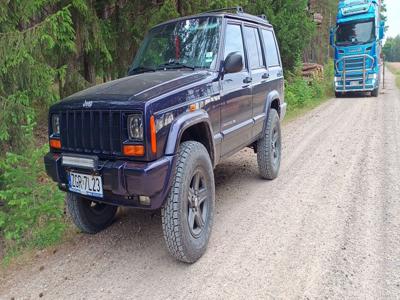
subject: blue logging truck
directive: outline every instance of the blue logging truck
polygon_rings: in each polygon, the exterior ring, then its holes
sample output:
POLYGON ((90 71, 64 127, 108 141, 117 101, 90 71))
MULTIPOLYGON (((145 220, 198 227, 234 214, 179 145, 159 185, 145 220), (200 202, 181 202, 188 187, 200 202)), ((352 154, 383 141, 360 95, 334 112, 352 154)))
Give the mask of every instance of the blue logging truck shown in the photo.
POLYGON ((330 42, 334 50, 335 78, 335 93, 336 97, 341 97, 352 92, 370 92, 372 96, 377 97, 379 93, 379 89, 383 65, 381 57, 382 40, 384 36, 384 29, 385 25, 381 18, 381 0, 339 0, 336 27, 331 29, 330 42))

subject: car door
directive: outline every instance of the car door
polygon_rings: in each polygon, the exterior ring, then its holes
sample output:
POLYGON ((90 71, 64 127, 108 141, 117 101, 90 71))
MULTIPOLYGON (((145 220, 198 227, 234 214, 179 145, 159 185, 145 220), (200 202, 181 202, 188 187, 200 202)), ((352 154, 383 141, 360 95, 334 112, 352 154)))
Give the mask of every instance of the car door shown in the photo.
POLYGON ((252 115, 254 122, 252 133, 252 139, 255 140, 261 134, 265 118, 265 105, 268 88, 268 83, 269 73, 263 56, 260 35, 258 28, 250 24, 244 26, 244 37, 250 72, 252 80, 252 109, 253 107, 252 115))
POLYGON ((226 26, 224 44, 224 61, 231 52, 238 52, 243 56, 244 64, 242 71, 230 74, 225 74, 221 82, 221 98, 222 102, 221 111, 221 129, 223 137, 221 152, 222 157, 230 155, 244 146, 251 140, 252 130, 252 108, 251 79, 250 74, 247 68, 247 64, 243 39, 242 23, 228 22, 226 26))
MULTIPOLYGON (((273 91, 277 91, 279 95, 283 97, 284 89, 284 81, 282 65, 279 52, 279 49, 274 32, 273 32, 272 28, 262 28, 261 31, 262 42, 264 55, 267 66, 269 76, 267 80, 267 94, 273 91)), ((263 110, 265 110, 264 103, 255 104, 254 110, 256 114, 260 113, 263 110)), ((279 99, 282 101, 285 99, 279 99)))

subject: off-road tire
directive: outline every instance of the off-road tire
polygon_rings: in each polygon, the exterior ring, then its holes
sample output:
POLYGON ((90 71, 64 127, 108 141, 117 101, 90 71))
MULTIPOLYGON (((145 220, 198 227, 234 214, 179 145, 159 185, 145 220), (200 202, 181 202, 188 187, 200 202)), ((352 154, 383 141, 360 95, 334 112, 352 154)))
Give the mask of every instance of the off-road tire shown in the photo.
POLYGON ((260 176, 264 179, 271 180, 275 179, 278 175, 280 167, 281 155, 281 136, 280 119, 278 114, 275 109, 271 109, 269 113, 268 118, 266 122, 265 130, 262 137, 257 141, 257 159, 260 176))
POLYGON ((67 193, 66 198, 67 207, 71 218, 74 223, 82 232, 90 234, 95 234, 108 227, 113 221, 118 208, 119 207, 106 204, 95 202, 71 193, 67 193))
POLYGON ((379 95, 379 88, 374 89, 371 93, 371 96, 374 97, 378 97, 379 95))
MULTIPOLYGON (((173 257, 180 261, 187 263, 194 263, 205 253, 210 236, 213 223, 215 200, 215 187, 213 169, 209 154, 204 146, 200 143, 192 141, 182 142, 179 149, 173 181, 169 195, 161 211, 162 217, 162 225, 164 236, 168 250, 173 257), (196 174, 201 174, 201 185, 203 188, 199 194, 205 195, 201 212, 207 212, 204 218, 204 227, 198 227, 199 232, 198 236, 193 235, 194 226, 190 226, 190 215, 196 220, 197 214, 193 216, 193 211, 196 209, 189 200, 194 190, 192 187, 196 174)), ((196 202, 200 204, 200 199, 196 202)))

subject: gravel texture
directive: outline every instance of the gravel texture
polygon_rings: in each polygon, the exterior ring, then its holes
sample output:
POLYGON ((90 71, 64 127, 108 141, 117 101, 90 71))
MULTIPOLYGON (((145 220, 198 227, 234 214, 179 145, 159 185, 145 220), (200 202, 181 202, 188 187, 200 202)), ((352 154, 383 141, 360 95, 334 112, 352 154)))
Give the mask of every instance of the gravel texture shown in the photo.
POLYGON ((279 177, 273 182, 261 180, 257 172, 256 155, 247 148, 223 163, 215 169, 216 188, 216 212, 213 231, 208 249, 202 259, 193 265, 179 263, 170 257, 164 243, 160 216, 140 213, 127 209, 121 210, 117 220, 109 229, 94 236, 80 235, 71 242, 61 246, 54 254, 42 253, 30 263, 4 274, 0 282, 0 299, 44 298, 49 299, 152 299, 275 298, 397 299, 400 294, 400 94, 395 87, 393 75, 387 71, 387 87, 378 98, 350 98, 332 99, 309 113, 283 126, 283 160, 279 177))

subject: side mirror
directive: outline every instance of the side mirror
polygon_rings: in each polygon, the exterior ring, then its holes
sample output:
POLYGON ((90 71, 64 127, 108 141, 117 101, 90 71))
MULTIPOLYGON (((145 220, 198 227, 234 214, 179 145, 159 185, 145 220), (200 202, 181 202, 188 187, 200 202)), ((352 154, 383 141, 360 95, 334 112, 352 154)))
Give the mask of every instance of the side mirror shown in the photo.
POLYGON ((331 28, 330 31, 330 44, 333 48, 334 46, 335 30, 334 28, 333 28, 331 28))
POLYGON ((244 64, 242 55, 238 52, 233 52, 229 54, 228 55, 225 60, 224 65, 224 70, 225 74, 232 73, 236 73, 242 71, 244 64))
POLYGON ((384 37, 385 33, 385 23, 384 21, 380 21, 379 34, 379 38, 381 41, 384 37))

